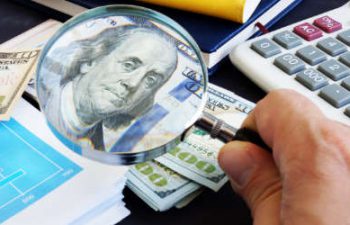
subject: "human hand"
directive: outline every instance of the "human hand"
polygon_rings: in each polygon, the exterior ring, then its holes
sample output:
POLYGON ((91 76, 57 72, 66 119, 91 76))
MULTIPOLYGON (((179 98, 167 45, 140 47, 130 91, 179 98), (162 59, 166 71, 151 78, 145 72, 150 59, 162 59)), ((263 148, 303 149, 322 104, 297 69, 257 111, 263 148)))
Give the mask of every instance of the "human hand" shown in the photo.
POLYGON ((273 153, 271 154, 252 143, 236 141, 226 144, 221 150, 219 156, 220 165, 229 177, 234 190, 242 196, 250 208, 255 225, 274 225, 281 224, 286 225, 291 224, 296 225, 350 224, 350 127, 326 118, 316 106, 312 104, 309 100, 293 91, 280 90, 270 92, 264 99, 260 101, 245 121, 243 126, 258 132, 267 145, 271 147, 273 153))

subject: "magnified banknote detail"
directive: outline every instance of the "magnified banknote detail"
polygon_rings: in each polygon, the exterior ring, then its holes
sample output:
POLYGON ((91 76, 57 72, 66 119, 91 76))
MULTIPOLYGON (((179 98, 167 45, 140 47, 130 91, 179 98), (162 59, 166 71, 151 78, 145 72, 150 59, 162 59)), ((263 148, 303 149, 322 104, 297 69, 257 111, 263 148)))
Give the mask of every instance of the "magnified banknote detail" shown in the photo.
POLYGON ((85 20, 60 32, 44 51, 45 56, 41 57, 40 66, 37 72, 37 86, 40 105, 45 114, 50 125, 64 137, 83 147, 82 155, 86 150, 96 150, 112 153, 119 153, 142 152, 147 150, 160 148, 180 136, 182 132, 191 125, 204 107, 206 86, 206 74, 203 74, 203 66, 196 52, 188 42, 177 32, 158 22, 138 16, 107 16, 85 20))

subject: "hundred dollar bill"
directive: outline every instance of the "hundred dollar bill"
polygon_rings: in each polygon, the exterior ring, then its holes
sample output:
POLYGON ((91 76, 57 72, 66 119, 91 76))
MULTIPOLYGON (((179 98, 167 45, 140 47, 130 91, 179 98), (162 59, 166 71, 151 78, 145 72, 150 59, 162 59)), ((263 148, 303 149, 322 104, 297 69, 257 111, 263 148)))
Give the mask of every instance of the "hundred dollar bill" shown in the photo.
POLYGON ((131 166, 126 176, 127 178, 127 185, 131 190, 148 204, 152 208, 157 211, 164 211, 172 207, 181 200, 200 189, 200 185, 197 184, 160 164, 160 163, 153 161, 142 163, 135 165, 131 166))
POLYGON ((24 91, 28 83, 34 72, 36 64, 37 59, 39 55, 40 50, 35 49, 35 50, 26 51, 6 52, 0 52, 0 120, 9 120, 11 111, 16 102, 24 91))
POLYGON ((176 31, 154 20, 141 18, 137 16, 120 16, 116 15, 88 20, 71 27, 46 46, 46 50, 37 72, 37 86, 41 108, 50 124, 65 137, 83 147, 82 155, 90 157, 87 149, 92 149, 115 153, 120 152, 142 152, 146 149, 167 148, 170 141, 178 138, 203 105, 202 95, 204 91, 203 85, 206 80, 202 74, 203 68, 200 60, 190 42, 176 31), (132 79, 125 78, 126 74, 137 73, 139 79, 131 84, 132 79), (135 61, 131 59, 140 59, 145 56, 142 65, 147 71, 138 70, 140 60, 135 61), (157 65, 150 61, 160 61, 157 59, 166 59, 163 64, 157 65), (156 66, 161 73, 155 73, 149 65, 156 66), (138 48, 144 41, 147 42, 147 48, 138 48), (80 121, 88 121, 91 126, 86 126, 80 121), (80 82, 80 77, 86 77, 87 81, 80 82), (118 59, 130 59, 130 63, 126 60, 118 59), (179 123, 172 123, 175 119, 179 123), (111 70, 103 70, 107 67, 111 70))
MULTIPOLYGON (((190 130, 182 143, 168 153, 156 159, 159 162, 182 175, 217 192, 226 183, 227 178, 217 162, 217 156, 220 149, 224 144, 221 140, 211 138, 209 133, 199 128, 194 126, 190 130)), ((247 115, 253 108, 254 104, 245 100, 226 90, 218 87, 214 85, 210 85, 208 90, 209 96, 205 111, 223 120, 237 130, 247 115)))
POLYGON ((175 207, 179 209, 183 208, 189 204, 190 203, 204 191, 204 187, 202 186, 201 188, 190 194, 182 199, 178 202, 176 203, 175 207))
MULTIPOLYGON (((6 51, 10 49, 13 51, 19 51, 24 49, 28 50, 29 49, 41 49, 45 45, 47 41, 62 25, 62 23, 53 19, 49 19, 44 22, 38 25, 3 43, 0 46, 1 51, 6 51)), ((32 98, 37 101, 35 86, 35 76, 33 75, 28 83, 27 88, 26 86, 25 92, 32 98)), ((35 73, 35 71, 32 72, 35 73)))

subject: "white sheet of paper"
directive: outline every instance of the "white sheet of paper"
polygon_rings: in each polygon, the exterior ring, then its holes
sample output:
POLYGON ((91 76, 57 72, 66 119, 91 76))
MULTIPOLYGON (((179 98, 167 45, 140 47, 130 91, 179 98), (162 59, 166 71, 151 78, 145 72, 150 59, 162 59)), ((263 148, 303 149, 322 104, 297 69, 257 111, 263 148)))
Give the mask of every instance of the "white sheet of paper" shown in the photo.
MULTIPOLYGON (((98 218, 100 217, 104 224, 115 224, 129 214, 122 201, 122 190, 125 184, 125 174, 128 167, 106 165, 86 159, 71 151, 55 137, 47 125, 46 121, 42 113, 29 104, 25 100, 21 99, 16 107, 14 111, 13 118, 22 126, 56 150, 62 157, 71 161, 82 169, 70 178, 40 197, 36 198, 35 194, 30 194, 19 196, 21 200, 20 204, 27 204, 27 206, 20 210, 15 214, 4 221, 4 224, 48 224, 52 225, 59 224, 71 224, 74 222, 84 221, 84 218, 91 218, 92 224, 98 224, 98 218), (106 210, 101 210, 104 206, 106 210), (114 200, 111 204, 107 203, 114 200)), ((5 195, 13 192, 4 191, 6 185, 10 185, 14 188, 16 187, 15 180, 6 184, 4 179, 0 178, 0 197, 5 195)), ((0 175, 6 172, 6 165, 2 165, 0 160, 0 175)), ((0 198, 0 210, 7 210, 1 204, 4 201, 0 198)), ((13 143, 8 143, 8 146, 13 146, 13 143)), ((49 154, 43 157, 50 158, 49 154)), ((71 172, 68 169, 67 173, 71 172)), ((20 180, 21 177, 16 180, 20 180)))

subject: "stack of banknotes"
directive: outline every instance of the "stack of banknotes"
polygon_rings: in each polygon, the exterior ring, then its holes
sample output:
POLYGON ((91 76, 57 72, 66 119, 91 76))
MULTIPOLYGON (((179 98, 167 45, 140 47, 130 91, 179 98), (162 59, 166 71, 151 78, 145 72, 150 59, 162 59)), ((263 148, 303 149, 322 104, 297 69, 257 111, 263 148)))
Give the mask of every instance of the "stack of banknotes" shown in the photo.
MULTIPOLYGON (((211 138, 209 133, 194 125, 188 132, 183 141, 175 148, 168 153, 149 162, 146 162, 131 166, 127 174, 127 186, 153 209, 159 211, 164 211, 174 206, 178 208, 184 207, 189 203, 206 188, 217 191, 227 182, 228 178, 218 164, 217 158, 219 150, 224 144, 221 140, 211 138)), ((247 115, 253 109, 254 104, 220 87, 210 84, 208 90, 208 99, 205 111, 224 121, 237 130, 247 115)))

